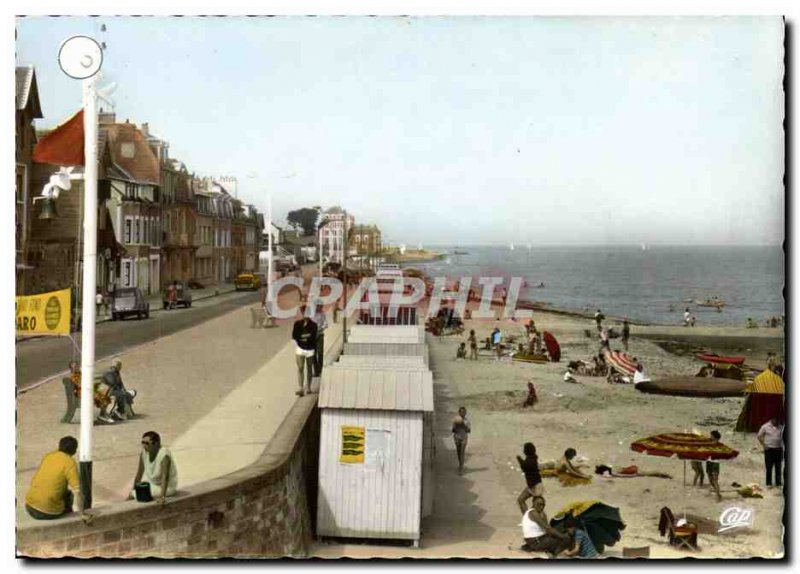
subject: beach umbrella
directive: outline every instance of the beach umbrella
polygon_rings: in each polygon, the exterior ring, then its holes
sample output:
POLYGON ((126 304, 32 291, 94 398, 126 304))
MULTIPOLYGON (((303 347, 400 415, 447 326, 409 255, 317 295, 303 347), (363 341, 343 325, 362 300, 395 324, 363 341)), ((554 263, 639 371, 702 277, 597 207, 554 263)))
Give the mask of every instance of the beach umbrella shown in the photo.
POLYGON ((550 525, 562 531, 566 530, 565 522, 571 517, 577 521, 586 532, 599 553, 603 552, 606 546, 612 546, 621 539, 621 532, 626 526, 622 519, 618 508, 607 505, 600 501, 594 500, 573 502, 561 509, 551 520, 550 525))
POLYGON ((636 370, 636 364, 631 356, 621 351, 605 349, 604 354, 607 363, 616 369, 616 370, 625 375, 632 376, 636 370))
POLYGON ((727 460, 737 457, 739 452, 711 438, 696 434, 675 432, 660 434, 634 441, 631 445, 631 449, 637 452, 655 456, 670 457, 675 456, 684 461, 684 487, 686 483, 686 460, 727 460))
POLYGON ((552 362, 559 362, 561 354, 560 346, 555 337, 548 331, 543 331, 543 340, 548 352, 552 362))

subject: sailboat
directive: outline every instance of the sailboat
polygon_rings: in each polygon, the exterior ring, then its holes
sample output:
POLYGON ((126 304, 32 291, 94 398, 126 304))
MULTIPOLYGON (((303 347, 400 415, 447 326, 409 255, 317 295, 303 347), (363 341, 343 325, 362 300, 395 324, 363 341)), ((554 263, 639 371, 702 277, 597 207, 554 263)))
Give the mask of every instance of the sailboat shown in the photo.
POLYGON ((511 244, 510 242, 509 248, 512 252, 515 248, 513 241, 511 244))
POLYGON ((643 251, 647 251, 648 249, 647 245, 644 243, 642 243, 641 246, 641 250, 643 251))
POLYGON ((532 249, 532 244, 530 243, 527 244, 527 248, 530 252, 532 249))

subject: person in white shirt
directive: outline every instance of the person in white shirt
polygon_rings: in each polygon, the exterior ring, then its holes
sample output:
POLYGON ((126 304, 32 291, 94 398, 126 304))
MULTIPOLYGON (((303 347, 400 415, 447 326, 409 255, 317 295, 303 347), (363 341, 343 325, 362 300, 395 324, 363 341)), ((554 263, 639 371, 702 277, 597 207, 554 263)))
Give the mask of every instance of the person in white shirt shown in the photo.
POLYGON ((768 422, 761 426, 756 437, 763 447, 766 471, 766 483, 767 487, 772 487, 772 469, 775 468, 775 485, 779 487, 782 486, 782 478, 783 440, 782 438, 784 426, 777 417, 772 417, 768 422))
POLYGON ((524 542, 523 549, 536 552, 547 552, 549 556, 554 557, 572 546, 572 541, 569 535, 561 532, 551 526, 544 510, 546 501, 540 496, 534 496, 532 503, 532 508, 523 514, 521 525, 524 542))
POLYGON ((691 322, 691 314, 688 307, 687 309, 686 307, 684 314, 684 326, 689 326, 691 322))
POLYGON ((634 384, 641 382, 649 382, 651 379, 645 375, 642 364, 638 362, 636 370, 634 373, 633 380, 634 384))

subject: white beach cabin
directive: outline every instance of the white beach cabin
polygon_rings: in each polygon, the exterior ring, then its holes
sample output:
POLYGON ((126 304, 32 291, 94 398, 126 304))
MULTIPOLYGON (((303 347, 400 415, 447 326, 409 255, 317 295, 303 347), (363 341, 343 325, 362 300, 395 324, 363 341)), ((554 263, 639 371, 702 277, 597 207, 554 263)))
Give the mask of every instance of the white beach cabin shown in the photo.
POLYGON ((319 400, 321 416, 317 522, 317 536, 331 537, 411 540, 416 547, 420 538, 421 518, 432 511, 433 483, 433 375, 427 368, 395 366, 380 368, 366 365, 331 365, 323 371, 319 400))

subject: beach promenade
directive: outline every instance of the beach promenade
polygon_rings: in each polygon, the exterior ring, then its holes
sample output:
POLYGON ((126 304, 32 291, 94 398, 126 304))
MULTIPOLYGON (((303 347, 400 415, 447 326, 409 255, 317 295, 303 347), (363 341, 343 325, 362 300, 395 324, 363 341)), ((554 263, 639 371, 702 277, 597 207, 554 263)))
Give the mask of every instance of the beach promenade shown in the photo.
MULTIPOLYGON (((294 319, 280 320, 275 328, 251 328, 250 307, 242 308, 191 328, 134 348, 121 355, 123 379, 127 387, 138 391, 135 403, 136 417, 120 424, 95 426, 93 434, 94 507, 98 513, 107 505, 124 499, 131 487, 141 449, 140 438, 145 431, 154 430, 160 433, 164 444, 175 456, 180 488, 230 473, 255 461, 264 449, 296 399, 297 379, 291 329, 294 319)), ((65 404, 63 388, 59 379, 19 395, 17 399, 17 465, 16 484, 18 525, 33 522, 24 510, 25 493, 42 456, 56 448, 59 438, 66 435, 80 436, 77 412, 72 424, 59 423, 65 404)), ((331 322, 325 339, 329 359, 341 343, 341 324, 331 322)), ((282 293, 281 306, 288 306, 297 301, 297 291, 288 290, 282 293)), ((98 371, 108 368, 108 360, 97 365, 98 371)))
MULTIPOLYGON (((644 470, 669 474, 672 478, 593 479, 590 484, 565 488, 554 478, 545 478, 546 513, 551 517, 563 506, 580 500, 598 500, 619 508, 627 526, 618 545, 606 549, 605 556, 621 556, 624 547, 649 547, 651 558, 778 557, 782 554, 782 516, 784 500, 781 489, 765 490, 764 499, 741 499, 730 484, 763 483, 763 454, 753 435, 731 431, 742 404, 743 398, 698 399, 641 394, 629 385, 611 385, 601 377, 577 376, 577 385, 562 382, 566 362, 597 353, 597 338, 584 335, 594 327, 591 320, 546 313, 535 313, 537 328, 553 332, 562 346, 562 362, 538 364, 497 361, 489 351, 482 350, 478 361, 455 360, 456 346, 474 328, 480 342, 498 325, 507 337, 525 335, 522 321, 485 319, 467 320, 465 335, 428 338, 435 396, 435 501, 433 514, 423 520, 420 549, 376 543, 314 542, 310 555, 318 557, 448 557, 528 559, 535 556, 519 550, 521 538, 516 498, 525 481, 515 461, 525 441, 535 442, 541 462, 558 459, 569 446, 575 448, 589 467, 605 463, 616 468, 633 464, 644 470), (738 458, 721 463, 722 502, 706 488, 684 486, 680 460, 641 455, 630 450, 631 441, 660 432, 721 430, 724 443, 740 451, 738 458), (659 511, 668 505, 674 513, 704 520, 699 552, 674 550, 657 531, 659 511), (459 476, 449 422, 460 405, 467 408, 473 427, 463 476, 459 476), (715 526, 726 507, 743 504, 755 509, 757 527, 716 534, 715 526), (539 400, 533 409, 522 408, 528 381, 535 383, 539 400)), ((179 342, 175 334, 131 351, 123 356, 125 384, 141 392, 135 404, 140 417, 118 425, 95 427, 95 495, 97 512, 127 494, 135 470, 141 433, 156 429, 175 454, 181 488, 238 469, 256 460, 295 399, 296 370, 290 337, 291 319, 272 329, 251 329, 247 307, 183 332, 179 342), (187 360, 172 364, 166 359, 177 345, 200 350, 187 360)), ((63 388, 50 383, 18 397, 18 523, 31 522, 19 505, 38 461, 65 434, 78 435, 78 426, 59 424, 56 416, 63 402, 63 388)), ((629 351, 644 363, 650 376, 694 373, 700 365, 691 355, 676 356, 647 338, 670 340, 687 330, 679 327, 635 328, 629 351)), ((692 330, 695 337, 707 336, 725 350, 725 340, 754 335, 754 331, 706 327, 692 330)), ((328 359, 341 342, 341 323, 331 325, 326 341, 328 359)), ((764 329, 755 335, 766 350, 782 343, 779 333, 764 329)), ((759 366, 761 356, 747 362, 759 366)))

